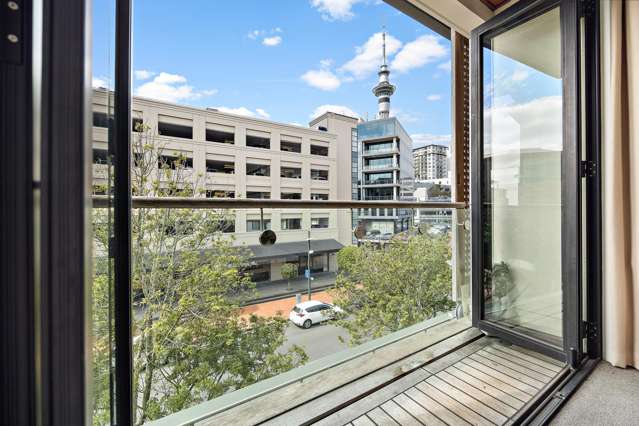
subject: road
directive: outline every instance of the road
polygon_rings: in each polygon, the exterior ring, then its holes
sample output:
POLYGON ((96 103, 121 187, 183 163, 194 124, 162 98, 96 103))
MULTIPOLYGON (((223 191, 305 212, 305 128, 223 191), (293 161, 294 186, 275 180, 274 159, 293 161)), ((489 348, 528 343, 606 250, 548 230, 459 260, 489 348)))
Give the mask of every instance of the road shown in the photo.
POLYGON ((313 325, 310 329, 303 329, 289 322, 289 324, 285 332, 287 340, 285 344, 280 348, 281 353, 287 351, 292 345, 296 344, 304 349, 309 358, 309 362, 348 348, 348 332, 342 328, 334 325, 330 323, 318 324, 313 325), (343 343, 337 338, 341 336, 345 339, 343 343))

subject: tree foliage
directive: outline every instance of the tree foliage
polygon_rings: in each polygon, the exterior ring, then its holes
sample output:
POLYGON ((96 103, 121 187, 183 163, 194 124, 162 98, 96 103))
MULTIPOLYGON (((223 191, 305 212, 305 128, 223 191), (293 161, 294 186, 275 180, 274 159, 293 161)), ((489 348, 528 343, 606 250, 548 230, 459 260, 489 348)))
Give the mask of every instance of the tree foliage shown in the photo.
MULTIPOLYGON (((277 350, 284 344, 286 320, 276 317, 242 316, 239 308, 254 292, 254 286, 245 270, 251 265, 246 251, 233 245, 231 235, 223 233, 233 217, 221 211, 177 209, 143 209, 132 210, 132 285, 134 293, 133 356, 134 360, 133 385, 136 408, 136 425, 155 419, 283 372, 304 363, 307 358, 303 350, 296 346, 284 353, 277 350)), ((134 194, 153 197, 170 195, 174 197, 193 196, 199 179, 186 164, 184 157, 158 146, 147 127, 134 132, 132 182, 134 194)), ((105 308, 105 277, 97 276, 94 285, 94 303, 98 303, 94 324, 102 324, 96 331, 94 361, 103 363, 111 347, 104 323, 109 310, 105 308)), ((107 244, 103 212, 95 216, 96 251, 105 253, 107 244)), ((104 396, 108 375, 102 374, 96 377, 96 412, 106 409, 104 396)), ((104 368, 96 365, 96 371, 103 372, 104 368)))
POLYGON ((427 319, 439 312, 451 309, 454 305, 451 300, 452 276, 450 261, 451 253, 448 237, 411 236, 407 241, 392 241, 381 248, 368 244, 357 247, 347 247, 339 251, 337 259, 340 272, 336 281, 334 303, 346 311, 339 323, 351 334, 351 343, 358 344, 368 339, 382 336, 427 319))
POLYGON ((287 286, 290 290, 290 280, 296 278, 298 275, 298 270, 296 265, 292 263, 284 263, 281 267, 281 274, 284 279, 287 279, 287 286))

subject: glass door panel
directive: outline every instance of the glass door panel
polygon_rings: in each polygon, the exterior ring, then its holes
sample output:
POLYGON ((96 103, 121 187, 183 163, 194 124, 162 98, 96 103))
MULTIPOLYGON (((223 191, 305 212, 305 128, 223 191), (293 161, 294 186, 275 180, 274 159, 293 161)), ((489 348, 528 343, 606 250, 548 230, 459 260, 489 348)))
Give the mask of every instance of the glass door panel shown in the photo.
POLYGON ((482 201, 484 238, 483 255, 484 272, 483 287, 484 319, 557 346, 562 344, 562 153, 563 149, 562 120, 561 31, 559 6, 536 17, 494 36, 484 38, 482 46, 483 66, 483 146, 482 201))

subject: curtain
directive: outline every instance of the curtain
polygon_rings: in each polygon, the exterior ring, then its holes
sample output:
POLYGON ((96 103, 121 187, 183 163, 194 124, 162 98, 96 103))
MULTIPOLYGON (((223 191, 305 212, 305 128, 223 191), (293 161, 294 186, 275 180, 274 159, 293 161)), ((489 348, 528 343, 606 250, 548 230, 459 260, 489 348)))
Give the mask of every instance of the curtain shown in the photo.
POLYGON ((603 204, 603 317, 604 358, 612 364, 621 367, 633 366, 639 369, 639 0, 609 0, 601 2, 602 32, 601 56, 602 64, 602 94, 603 204))

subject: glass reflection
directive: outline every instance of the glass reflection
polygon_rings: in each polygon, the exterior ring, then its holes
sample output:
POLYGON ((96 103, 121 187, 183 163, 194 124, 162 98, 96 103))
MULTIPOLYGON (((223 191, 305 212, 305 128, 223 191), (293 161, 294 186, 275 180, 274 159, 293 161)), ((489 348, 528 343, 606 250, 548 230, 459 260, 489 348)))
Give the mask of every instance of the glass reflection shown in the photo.
POLYGON ((484 258, 484 284, 485 318, 556 345, 560 345, 562 332, 561 257, 561 215, 562 95, 560 17, 557 8, 516 27, 486 40, 483 47, 484 75, 484 135, 483 216, 485 233, 484 258))

